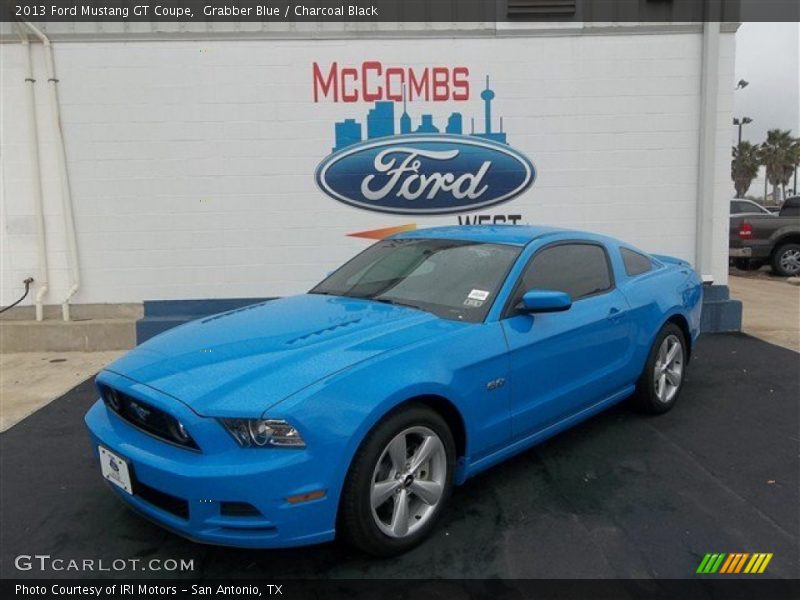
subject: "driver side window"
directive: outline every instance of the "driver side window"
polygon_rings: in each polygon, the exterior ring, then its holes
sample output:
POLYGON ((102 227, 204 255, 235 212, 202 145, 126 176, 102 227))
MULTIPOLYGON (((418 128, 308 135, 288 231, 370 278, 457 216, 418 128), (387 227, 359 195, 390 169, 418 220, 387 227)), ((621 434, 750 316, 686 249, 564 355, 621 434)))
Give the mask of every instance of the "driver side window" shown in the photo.
POLYGON ((521 284, 515 292, 515 296, 510 308, 513 311, 526 291, 534 289, 561 291, 569 294, 573 302, 583 298, 610 290, 613 286, 613 280, 606 252, 602 246, 594 243, 565 243, 548 247, 538 252, 529 263, 521 277, 521 284))

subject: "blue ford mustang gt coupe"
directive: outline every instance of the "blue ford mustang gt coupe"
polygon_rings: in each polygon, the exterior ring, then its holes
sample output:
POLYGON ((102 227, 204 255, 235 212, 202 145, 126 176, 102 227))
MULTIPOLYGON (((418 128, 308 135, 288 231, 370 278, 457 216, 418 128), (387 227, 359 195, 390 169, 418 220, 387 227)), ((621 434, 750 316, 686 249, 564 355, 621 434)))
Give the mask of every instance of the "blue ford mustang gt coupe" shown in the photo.
POLYGON ((608 237, 550 228, 519 226, 436 227, 400 234, 373 244, 305 294, 266 302, 191 322, 148 341, 107 367, 96 379, 101 399, 87 412, 86 421, 103 475, 120 498, 145 516, 186 537, 208 543, 261 548, 313 544, 341 536, 367 552, 384 556, 403 552, 426 538, 440 517, 454 485, 624 399, 647 413, 664 413, 676 403, 699 328, 703 284, 683 260, 650 254, 608 237))

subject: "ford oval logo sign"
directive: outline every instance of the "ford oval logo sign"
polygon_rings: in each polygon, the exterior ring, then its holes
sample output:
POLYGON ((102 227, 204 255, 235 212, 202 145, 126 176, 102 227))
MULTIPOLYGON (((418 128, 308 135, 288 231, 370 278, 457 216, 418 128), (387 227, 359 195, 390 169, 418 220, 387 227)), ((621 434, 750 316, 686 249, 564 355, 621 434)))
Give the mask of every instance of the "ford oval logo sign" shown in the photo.
MULTIPOLYGON (((424 93, 418 85, 402 86, 402 103, 389 99, 375 101, 363 121, 354 116, 335 122, 333 152, 321 161, 315 172, 316 182, 322 191, 336 200, 351 206, 385 213, 427 215, 461 213, 491 206, 510 200, 528 189, 535 180, 536 172, 530 160, 509 145, 501 116, 498 123, 493 117, 492 106, 496 96, 487 75, 485 88, 479 94, 483 107, 483 131, 476 130, 474 117, 469 132, 465 130, 465 115, 457 110, 448 115, 418 114, 418 103, 409 101, 424 93)), ((329 78, 321 83, 315 78, 315 93, 326 94, 334 88, 335 62, 329 78)), ((468 100, 468 82, 460 81, 458 93, 452 99, 468 100)), ((451 98, 448 93, 441 100, 451 98)))
POLYGON ((530 187, 535 178, 535 168, 526 157, 506 144, 464 135, 418 135, 410 134, 358 143, 327 157, 317 168, 316 179, 320 188, 333 198, 350 205, 379 212, 403 214, 439 214, 458 213, 494 205, 510 200, 530 187))

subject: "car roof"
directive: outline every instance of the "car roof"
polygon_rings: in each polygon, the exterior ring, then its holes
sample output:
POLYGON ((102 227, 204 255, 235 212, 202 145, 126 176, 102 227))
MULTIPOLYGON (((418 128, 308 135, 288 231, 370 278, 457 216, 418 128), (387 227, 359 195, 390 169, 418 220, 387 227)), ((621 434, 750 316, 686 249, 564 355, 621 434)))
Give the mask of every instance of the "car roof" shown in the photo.
MULTIPOLYGON (((536 239, 553 234, 570 232, 569 230, 551 227, 541 226, 513 225, 474 225, 458 226, 454 225, 419 229, 401 233, 391 236, 391 239, 449 239, 489 243, 499 243, 524 246, 536 239)), ((582 236, 586 234, 573 232, 582 236)))

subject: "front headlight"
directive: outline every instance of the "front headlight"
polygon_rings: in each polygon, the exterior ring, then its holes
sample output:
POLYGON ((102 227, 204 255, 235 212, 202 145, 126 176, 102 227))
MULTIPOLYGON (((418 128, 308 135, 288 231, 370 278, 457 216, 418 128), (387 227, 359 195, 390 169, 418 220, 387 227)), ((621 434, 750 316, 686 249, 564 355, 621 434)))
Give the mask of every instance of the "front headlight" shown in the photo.
POLYGON ((299 448, 305 447, 305 443, 298 431, 284 420, 264 419, 234 419, 222 418, 220 421, 241 447, 262 447, 269 446, 299 448))

